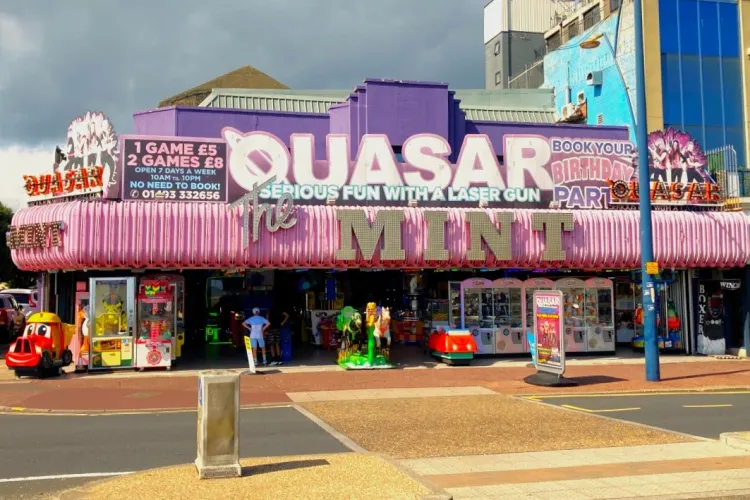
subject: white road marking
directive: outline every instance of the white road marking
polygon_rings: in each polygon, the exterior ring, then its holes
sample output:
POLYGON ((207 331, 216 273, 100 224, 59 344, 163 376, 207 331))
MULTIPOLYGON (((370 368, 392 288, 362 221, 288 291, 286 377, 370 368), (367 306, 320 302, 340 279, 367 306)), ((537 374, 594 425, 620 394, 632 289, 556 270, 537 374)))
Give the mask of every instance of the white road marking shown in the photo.
POLYGON ((0 483, 29 482, 33 481, 52 480, 72 479, 81 478, 92 478, 109 477, 133 474, 134 470, 130 472, 121 472, 99 473, 66 474, 59 475, 37 476, 28 477, 6 478, 0 479, 0 483))

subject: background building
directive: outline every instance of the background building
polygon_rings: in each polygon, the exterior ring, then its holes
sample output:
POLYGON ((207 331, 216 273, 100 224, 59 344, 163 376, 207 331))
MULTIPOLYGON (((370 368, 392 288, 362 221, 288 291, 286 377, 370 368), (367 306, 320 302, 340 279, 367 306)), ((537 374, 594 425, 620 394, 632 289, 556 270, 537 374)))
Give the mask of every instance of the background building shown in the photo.
MULTIPOLYGON (((511 87, 510 82, 516 75, 523 74, 533 79, 533 85, 527 85, 523 88, 535 88, 541 86, 543 79, 543 71, 528 70, 535 67, 546 53, 544 33, 555 23, 557 2, 550 0, 491 0, 484 8, 485 83, 486 89, 511 87)), ((572 4, 574 0, 564 0, 564 4, 572 4)))
MULTIPOLYGON (((725 182, 729 196, 744 196, 748 148, 747 106, 750 90, 745 77, 747 58, 743 57, 750 23, 743 24, 741 17, 750 15, 750 10, 737 0, 656 0, 644 2, 644 33, 648 132, 671 127, 689 133, 708 151, 718 170, 734 172, 725 182)), ((631 129, 631 140, 635 141, 635 107, 634 12, 632 0, 595 0, 578 3, 577 8, 544 34, 546 51, 543 62, 512 79, 511 86, 532 88, 539 87, 552 89, 559 119, 596 125, 625 125, 631 129), (594 37, 601 43, 595 49, 581 49, 580 43, 594 37), (536 85, 540 71, 544 75, 542 84, 536 85)), ((560 2, 550 0, 550 4, 559 6, 560 2)))

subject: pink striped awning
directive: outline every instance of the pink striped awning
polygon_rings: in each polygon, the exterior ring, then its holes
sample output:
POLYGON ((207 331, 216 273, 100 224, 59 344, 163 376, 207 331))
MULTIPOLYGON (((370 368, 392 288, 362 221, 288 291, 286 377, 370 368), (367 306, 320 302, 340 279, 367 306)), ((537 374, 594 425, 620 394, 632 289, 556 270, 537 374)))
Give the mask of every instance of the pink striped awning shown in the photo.
MULTIPOLYGON (((13 226, 60 221, 65 223, 61 246, 38 249, 16 249, 11 252, 17 266, 24 270, 146 268, 199 268, 270 267, 279 268, 392 267, 477 267, 478 263, 467 260, 468 234, 465 224, 467 209, 450 209, 445 231, 450 260, 438 263, 424 261, 427 233, 424 215, 426 208, 406 208, 402 231, 405 260, 400 262, 380 262, 377 252, 372 261, 365 261, 360 254, 355 262, 341 262, 336 259, 340 238, 335 206, 296 207, 297 224, 293 227, 270 234, 261 223, 260 239, 242 250, 242 216, 239 208, 229 211, 225 205, 194 203, 73 201, 21 209, 14 217, 13 226)), ((621 210, 599 211, 574 210, 574 231, 563 233, 563 248, 567 254, 566 262, 543 262, 544 234, 531 229, 534 210, 514 210, 515 220, 512 229, 512 262, 497 262, 491 252, 481 267, 556 268, 589 269, 638 268, 640 264, 638 212, 621 210)), ((750 260, 750 238, 748 220, 743 213, 711 212, 655 211, 653 215, 655 258, 663 268, 739 267, 750 260)), ((363 207, 372 221, 379 208, 363 207)), ((493 210, 487 211, 494 220, 493 210)))

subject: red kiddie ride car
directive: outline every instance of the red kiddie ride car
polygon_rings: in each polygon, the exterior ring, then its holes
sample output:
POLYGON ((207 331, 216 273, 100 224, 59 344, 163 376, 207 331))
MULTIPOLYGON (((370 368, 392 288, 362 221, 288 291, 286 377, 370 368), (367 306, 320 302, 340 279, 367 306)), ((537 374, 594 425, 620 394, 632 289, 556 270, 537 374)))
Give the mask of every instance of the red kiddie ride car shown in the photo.
POLYGON ((70 340, 75 332, 75 325, 64 324, 56 314, 47 312, 39 312, 30 316, 22 335, 11 344, 5 358, 7 367, 14 370, 17 376, 25 374, 36 374, 41 377, 57 374, 61 372, 62 368, 71 364, 72 360, 72 353, 68 348, 70 340))
POLYGON ((427 345, 427 349, 430 354, 448 364, 453 365, 469 365, 474 356, 477 351, 477 346, 470 330, 455 329, 445 330, 441 328, 432 332, 429 337, 427 345))

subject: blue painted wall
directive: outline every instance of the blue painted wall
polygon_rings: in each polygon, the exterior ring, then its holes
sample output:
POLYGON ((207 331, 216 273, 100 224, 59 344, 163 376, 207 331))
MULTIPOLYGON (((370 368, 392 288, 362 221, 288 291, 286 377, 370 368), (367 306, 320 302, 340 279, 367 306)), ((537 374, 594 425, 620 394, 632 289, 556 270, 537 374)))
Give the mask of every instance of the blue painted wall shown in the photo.
MULTIPOLYGON (((745 167, 744 125, 739 14, 736 0, 659 0, 664 126, 689 132, 706 150, 730 144, 736 149, 739 163, 745 167)), ((575 102, 577 93, 583 89, 588 101, 588 123, 595 126, 598 113, 604 114, 603 125, 628 125, 634 142, 635 77, 634 64, 634 14, 632 2, 625 2, 621 10, 545 57, 545 87, 554 88, 558 113, 567 100, 565 89, 570 86, 570 102, 575 102), (599 33, 605 33, 611 45, 604 42, 596 49, 584 50, 577 47, 581 41, 599 33), (603 71, 603 82, 600 88, 586 86, 585 75, 594 68, 603 71)))
POLYGON ((635 141, 634 132, 634 115, 626 82, 634 80, 634 75, 623 75, 621 69, 629 68, 632 73, 634 66, 631 55, 629 62, 627 54, 618 53, 618 34, 620 14, 610 17, 569 41, 557 50, 550 53, 545 57, 544 64, 545 79, 544 88, 555 88, 555 102, 558 113, 566 102, 576 102, 578 93, 583 91, 587 100, 588 117, 586 122, 590 125, 597 125, 597 115, 602 114, 603 118, 602 125, 624 125, 630 128, 631 140, 635 141), (578 46, 580 42, 596 34, 603 34, 598 48, 584 50, 578 46), (602 71, 602 86, 589 86, 586 82, 587 74, 593 71, 602 71), (570 87, 569 96, 565 90, 570 87))
POLYGON ((665 127, 669 126, 686 131, 694 137, 707 149, 728 145, 735 147, 740 164, 744 166, 745 160, 740 34, 738 7, 735 0, 659 0, 662 76, 665 127))

